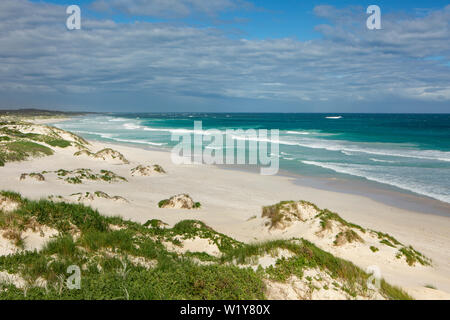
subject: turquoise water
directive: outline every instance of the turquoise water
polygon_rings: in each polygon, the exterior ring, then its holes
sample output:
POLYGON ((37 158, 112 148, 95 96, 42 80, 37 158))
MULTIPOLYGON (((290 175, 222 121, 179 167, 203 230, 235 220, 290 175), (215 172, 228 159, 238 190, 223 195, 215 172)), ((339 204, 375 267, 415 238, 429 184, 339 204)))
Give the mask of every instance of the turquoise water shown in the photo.
POLYGON ((123 114, 100 114, 76 118, 69 121, 53 124, 63 129, 72 131, 90 139, 125 143, 162 148, 170 148, 178 143, 171 140, 171 133, 192 133, 194 121, 202 120, 203 129, 280 129, 279 150, 280 169, 308 176, 333 177, 337 176, 350 179, 366 179, 450 203, 450 114, 423 115, 419 114, 246 114, 179 113, 175 114, 123 114))

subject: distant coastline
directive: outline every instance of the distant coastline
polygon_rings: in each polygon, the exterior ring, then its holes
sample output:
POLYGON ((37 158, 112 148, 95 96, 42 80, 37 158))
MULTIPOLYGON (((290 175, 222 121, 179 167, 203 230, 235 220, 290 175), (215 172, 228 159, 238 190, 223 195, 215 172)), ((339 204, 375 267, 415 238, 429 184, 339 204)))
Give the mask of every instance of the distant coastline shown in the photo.
POLYGON ((0 116, 4 117, 5 116, 15 116, 23 118, 36 117, 49 117, 47 118, 55 117, 60 117, 64 116, 66 117, 75 116, 79 116, 91 114, 95 114, 95 112, 88 112, 70 111, 48 110, 44 109, 24 108, 18 109, 0 109, 0 116))

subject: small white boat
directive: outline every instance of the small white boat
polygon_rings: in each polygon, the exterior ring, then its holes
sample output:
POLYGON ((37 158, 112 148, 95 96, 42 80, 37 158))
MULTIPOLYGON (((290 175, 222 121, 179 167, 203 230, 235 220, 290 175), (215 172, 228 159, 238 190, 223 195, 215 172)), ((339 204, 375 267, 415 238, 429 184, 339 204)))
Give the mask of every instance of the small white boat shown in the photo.
POLYGON ((326 119, 340 119, 343 117, 341 116, 328 116, 330 117, 326 117, 326 119))

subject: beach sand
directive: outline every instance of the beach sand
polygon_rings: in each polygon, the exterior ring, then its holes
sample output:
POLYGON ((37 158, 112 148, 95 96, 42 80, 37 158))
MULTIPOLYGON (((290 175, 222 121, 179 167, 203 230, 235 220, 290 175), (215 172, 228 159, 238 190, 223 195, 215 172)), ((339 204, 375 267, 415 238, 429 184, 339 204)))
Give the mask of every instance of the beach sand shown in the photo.
POLYGON ((316 245, 365 269, 374 265, 379 267, 383 278, 392 284, 400 286, 417 299, 450 299, 450 218, 448 217, 402 209, 359 195, 323 190, 299 184, 295 178, 286 176, 264 176, 249 171, 224 169, 206 165, 176 165, 172 163, 169 152, 142 149, 128 146, 91 141, 93 152, 109 147, 120 152, 129 160, 128 164, 73 155, 78 150, 72 147, 62 149, 57 147, 54 155, 22 162, 8 163, 1 169, 0 190, 9 190, 19 192, 24 196, 33 199, 46 198, 50 195, 68 198, 74 193, 102 191, 112 196, 124 197, 128 202, 103 199, 87 200, 83 202, 97 209, 104 215, 118 216, 143 223, 150 219, 159 219, 171 225, 185 219, 198 219, 220 232, 247 243, 273 239, 297 237, 314 240, 316 245), (300 224, 282 231, 269 231, 261 214, 262 207, 275 204, 283 200, 306 200, 314 203, 321 208, 327 208, 340 214, 344 219, 368 228, 388 233, 405 244, 411 245, 433 261, 433 267, 400 265, 389 257, 368 253, 361 254, 356 245, 351 249, 333 248, 316 238, 300 224), (127 178, 129 182, 108 183, 88 180, 82 184, 69 184, 52 175, 47 175, 45 181, 26 180, 20 181, 21 174, 62 169, 69 170, 87 168, 97 171, 105 169, 127 178), (186 192, 196 201, 202 202, 201 210, 163 209, 158 207, 158 201, 186 192), (153 174, 149 176, 131 176, 130 170, 141 165, 160 164, 168 174, 153 174), (425 285, 432 285, 438 290, 426 288, 425 285))

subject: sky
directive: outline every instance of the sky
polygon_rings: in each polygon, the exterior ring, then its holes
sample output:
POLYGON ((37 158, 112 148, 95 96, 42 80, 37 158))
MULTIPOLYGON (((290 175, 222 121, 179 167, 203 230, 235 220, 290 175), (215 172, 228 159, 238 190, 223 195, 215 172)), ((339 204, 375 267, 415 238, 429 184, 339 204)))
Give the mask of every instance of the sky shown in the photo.
POLYGON ((79 111, 146 112, 361 112, 449 113, 450 109, 450 1, 429 1, 378 1, 224 0, 47 0, 0 0, 0 109, 23 108, 36 108, 79 111), (66 7, 76 4, 81 8, 81 30, 68 30, 66 26, 66 7), (381 9, 381 30, 369 30, 366 26, 368 5, 378 5, 381 9))

